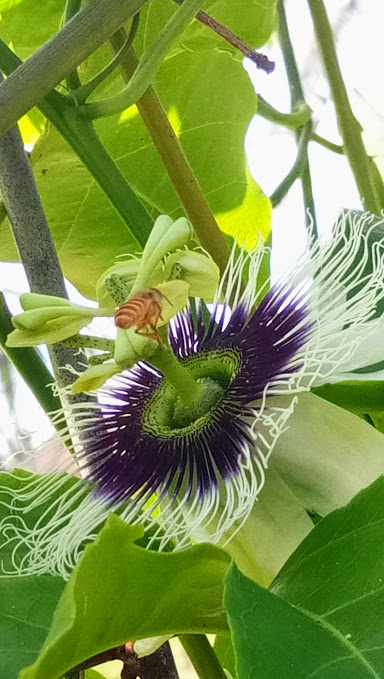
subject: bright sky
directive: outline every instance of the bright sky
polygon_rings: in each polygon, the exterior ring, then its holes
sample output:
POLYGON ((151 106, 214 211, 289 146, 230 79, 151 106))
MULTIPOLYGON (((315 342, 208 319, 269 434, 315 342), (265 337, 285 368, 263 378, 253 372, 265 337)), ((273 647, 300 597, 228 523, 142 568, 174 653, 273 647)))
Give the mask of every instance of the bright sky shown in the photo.
MULTIPOLYGON (((327 0, 326 4, 332 23, 336 26, 338 55, 353 107, 358 118, 367 132, 365 139, 370 153, 384 153, 383 115, 376 112, 384 112, 384 90, 381 86, 381 66, 384 62, 382 31, 384 23, 384 0, 327 0)), ((327 85, 318 59, 312 27, 306 3, 289 0, 286 4, 291 34, 303 78, 307 102, 315 112, 317 124, 316 132, 334 142, 341 143, 327 85)), ((309 150, 319 231, 328 234, 341 208, 361 208, 354 181, 345 159, 311 142, 309 150)), ((246 148, 251 169, 266 194, 270 194, 289 170, 296 155, 296 143, 292 133, 255 116, 246 138, 246 148)), ((284 201, 273 213, 273 271, 276 276, 295 261, 304 241, 304 220, 300 187, 297 181, 284 201)), ((260 92, 267 101, 281 111, 289 112, 289 94, 283 62, 277 44, 271 44, 262 50, 277 63, 274 73, 268 76, 252 67, 248 69, 254 82, 256 92, 260 92)), ((46 439, 51 429, 40 408, 23 382, 17 378, 16 397, 19 429, 33 433, 34 445, 46 439)), ((20 264, 0 264, 0 289, 4 291, 12 313, 20 311, 16 295, 29 289, 20 264)), ((6 401, 0 389, 0 411, 3 415, 0 425, 0 457, 8 454, 7 440, 15 431, 6 401)), ((77 291, 70 285, 70 296, 75 301, 80 300, 77 291)))

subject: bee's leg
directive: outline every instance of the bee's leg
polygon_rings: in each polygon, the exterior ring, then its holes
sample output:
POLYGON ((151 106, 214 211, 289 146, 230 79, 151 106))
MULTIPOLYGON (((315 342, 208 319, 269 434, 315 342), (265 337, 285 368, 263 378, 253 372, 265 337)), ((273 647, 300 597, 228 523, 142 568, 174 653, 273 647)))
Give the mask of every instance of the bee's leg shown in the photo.
POLYGON ((164 341, 160 334, 155 326, 151 325, 149 327, 150 329, 146 328, 142 328, 136 329, 135 334, 155 340, 160 344, 164 344, 164 341))

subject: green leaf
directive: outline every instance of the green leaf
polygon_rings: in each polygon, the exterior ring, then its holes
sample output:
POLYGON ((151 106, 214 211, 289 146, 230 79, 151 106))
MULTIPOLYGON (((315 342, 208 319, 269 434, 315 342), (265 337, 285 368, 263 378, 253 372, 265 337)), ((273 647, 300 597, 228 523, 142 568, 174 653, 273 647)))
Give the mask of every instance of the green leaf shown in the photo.
POLYGON ((16 679, 20 670, 33 662, 38 655, 50 627, 54 610, 65 586, 65 582, 60 578, 46 575, 42 576, 0 578, 0 676, 6 679, 16 679))
POLYGON ((138 537, 139 529, 126 526, 117 516, 111 515, 95 542, 87 547, 81 560, 71 576, 55 612, 53 624, 38 660, 21 674, 20 679, 57 679, 70 668, 99 652, 124 643, 128 639, 138 639, 167 634, 186 633, 224 632, 228 629, 222 603, 223 580, 229 565, 228 553, 209 545, 200 545, 183 552, 171 553, 159 553, 146 550, 132 543, 138 537))
POLYGON ((107 678, 103 675, 102 675, 97 671, 93 669, 88 669, 90 670, 86 670, 85 675, 85 679, 105 679, 107 678))
POLYGON ((30 56, 59 29, 63 15, 65 4, 64 0, 44 0, 44 2, 36 2, 36 0, 0 0, 1 20, 1 37, 6 43, 11 43, 14 50, 23 61, 30 56))
MULTIPOLYGON (((276 10, 277 0, 270 0, 260 3, 255 0, 242 0, 240 7, 229 0, 208 0, 205 4, 204 11, 226 26, 234 33, 250 44, 251 47, 256 48, 266 43, 276 25, 276 10)), ((135 44, 141 52, 145 50, 158 34, 160 26, 164 26, 176 8, 169 2, 162 0, 152 0, 141 12, 140 19, 141 23, 139 33, 135 44)), ((190 24, 183 35, 182 44, 193 50, 214 49, 229 50, 241 60, 242 56, 222 38, 202 23, 197 20, 190 24)), ((170 54, 179 52, 179 46, 174 46, 170 54)))
POLYGON ((270 591, 264 590, 234 568, 228 573, 225 600, 237 658, 238 679, 283 677, 287 679, 299 679, 310 676, 320 679, 363 679, 370 677, 384 677, 384 654, 382 641, 384 633, 384 502, 384 478, 382 477, 367 489, 363 490, 345 507, 330 514, 318 524, 290 558, 273 583, 270 591))
MULTIPOLYGON (((175 53, 165 60, 158 74, 156 88, 212 210, 215 214, 223 231, 250 247, 258 241, 260 231, 265 241, 270 232, 271 204, 248 172, 244 148, 244 137, 249 123, 257 108, 257 100, 240 56, 234 57, 233 50, 218 46, 215 36, 213 43, 193 39, 191 43, 180 42, 175 48, 175 53)), ((95 298, 95 283, 103 271, 114 263, 116 256, 137 250, 137 245, 128 229, 93 178, 56 130, 50 128, 33 153, 34 173, 65 275, 87 296, 95 298)), ((101 140, 153 217, 162 212, 176 218, 184 214, 182 207, 136 108, 132 107, 120 115, 98 121, 96 125, 101 140)), ((252 1, 245 2, 242 14, 233 10, 233 2, 209 3, 237 22, 241 20, 245 32, 258 31, 258 11, 273 18, 275 2, 263 3, 267 9, 252 1)), ((174 4, 155 1, 150 3, 150 16, 142 18, 139 41, 149 40, 165 23, 168 13, 174 11, 174 4)), ((18 258, 8 225, 5 221, 0 227, 0 260, 6 260, 18 258)), ((102 48, 82 67, 85 80, 107 61, 108 49, 102 48)), ((122 85, 117 72, 96 94, 100 97, 113 94, 122 85)), ((209 31, 195 21, 193 31, 209 31)), ((267 25, 268 21, 263 19, 260 25, 267 25)))
POLYGON ((384 411, 384 381, 380 380, 350 380, 348 381, 322 385, 312 388, 312 392, 328 401, 353 412, 360 414, 374 412, 384 411))

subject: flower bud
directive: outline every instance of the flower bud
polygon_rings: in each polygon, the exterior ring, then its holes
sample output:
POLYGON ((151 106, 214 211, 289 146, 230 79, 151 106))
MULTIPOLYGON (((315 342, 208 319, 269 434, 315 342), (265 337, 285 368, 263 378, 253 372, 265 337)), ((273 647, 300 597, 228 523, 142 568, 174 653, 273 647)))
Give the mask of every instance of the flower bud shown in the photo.
POLYGON ((21 347, 36 346, 44 343, 50 345, 64 340, 78 333, 80 329, 88 325, 95 316, 111 315, 109 309, 96 309, 79 305, 75 305, 65 300, 65 304, 55 305, 58 298, 41 295, 23 295, 22 304, 28 309, 20 314, 13 316, 12 320, 15 330, 8 335, 6 344, 10 347, 21 347), (53 301, 54 305, 47 305, 43 297, 48 297, 48 302, 53 301), (44 302, 45 306, 39 306, 44 302), (33 304, 38 304, 34 308, 33 304))
POLYGON ((42 307, 54 307, 65 306, 69 307, 72 306, 70 301, 68 299, 60 297, 42 294, 34 293, 22 293, 19 298, 20 303, 24 311, 25 311, 42 307))

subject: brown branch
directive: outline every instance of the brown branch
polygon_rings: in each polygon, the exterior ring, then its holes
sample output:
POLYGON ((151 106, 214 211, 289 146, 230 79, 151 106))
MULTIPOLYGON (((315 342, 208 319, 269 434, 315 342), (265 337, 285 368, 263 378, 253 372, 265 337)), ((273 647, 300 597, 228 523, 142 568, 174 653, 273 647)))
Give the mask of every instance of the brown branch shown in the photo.
MULTIPOLYGON (((228 27, 216 20, 205 12, 201 11, 196 16, 197 19, 225 40, 253 62, 257 68, 264 70, 268 74, 272 73, 275 68, 275 63, 269 60, 266 55, 259 53, 238 36, 231 31, 228 27)), ((183 3, 183 0, 173 0, 179 5, 183 3)))
POLYGON ((80 679, 84 671, 91 668, 106 662, 114 660, 120 660, 124 663, 121 675, 121 679, 136 679, 137 676, 141 679, 179 679, 179 677, 168 641, 164 644, 153 653, 145 657, 139 658, 133 649, 133 645, 128 642, 127 644, 113 648, 98 654, 79 664, 66 673, 66 679, 80 679))

